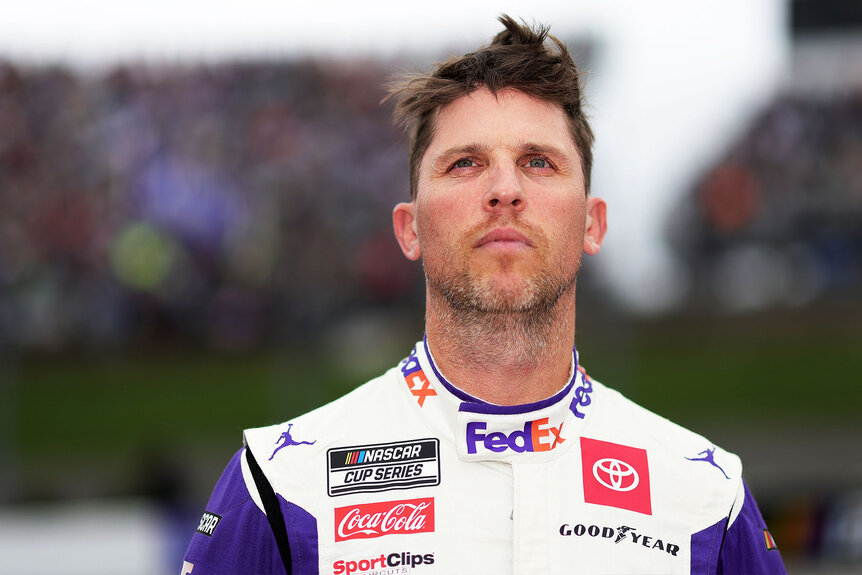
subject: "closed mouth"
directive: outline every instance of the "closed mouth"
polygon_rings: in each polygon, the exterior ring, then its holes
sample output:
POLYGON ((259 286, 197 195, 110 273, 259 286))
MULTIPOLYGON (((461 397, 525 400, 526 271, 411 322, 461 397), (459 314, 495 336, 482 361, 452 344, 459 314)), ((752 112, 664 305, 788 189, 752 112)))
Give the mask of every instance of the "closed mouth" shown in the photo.
POLYGON ((517 230, 509 228, 500 228, 491 231, 483 235, 476 243, 474 247, 481 247, 490 244, 522 244, 529 247, 534 247, 534 245, 527 236, 517 230))

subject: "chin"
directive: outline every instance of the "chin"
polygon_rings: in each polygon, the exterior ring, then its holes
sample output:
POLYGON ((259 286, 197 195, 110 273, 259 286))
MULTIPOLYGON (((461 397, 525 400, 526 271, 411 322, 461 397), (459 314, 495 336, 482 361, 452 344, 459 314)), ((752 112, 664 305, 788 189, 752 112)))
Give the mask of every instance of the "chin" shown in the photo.
POLYGON ((424 260, 426 278, 431 289, 441 294, 455 310, 489 313, 512 313, 550 311, 567 289, 574 285, 576 271, 569 274, 552 273, 547 265, 537 269, 533 266, 517 265, 502 269, 498 266, 465 266, 455 270, 453 266, 433 266, 424 260))
POLYGON ((478 289, 477 298, 481 307, 487 311, 496 312, 509 312, 524 311, 535 307, 542 299, 540 292, 533 283, 523 278, 512 279, 512 277, 502 281, 487 281, 478 289))

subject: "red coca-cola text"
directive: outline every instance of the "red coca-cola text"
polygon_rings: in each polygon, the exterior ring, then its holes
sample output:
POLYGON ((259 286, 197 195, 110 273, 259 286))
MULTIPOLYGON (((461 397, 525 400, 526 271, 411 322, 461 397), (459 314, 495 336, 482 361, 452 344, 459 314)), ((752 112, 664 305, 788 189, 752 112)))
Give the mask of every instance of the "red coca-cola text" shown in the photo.
POLYGON ((434 531, 434 498, 421 498, 416 499, 363 504, 339 508, 335 508, 335 541, 374 538, 392 534, 410 534, 434 531))

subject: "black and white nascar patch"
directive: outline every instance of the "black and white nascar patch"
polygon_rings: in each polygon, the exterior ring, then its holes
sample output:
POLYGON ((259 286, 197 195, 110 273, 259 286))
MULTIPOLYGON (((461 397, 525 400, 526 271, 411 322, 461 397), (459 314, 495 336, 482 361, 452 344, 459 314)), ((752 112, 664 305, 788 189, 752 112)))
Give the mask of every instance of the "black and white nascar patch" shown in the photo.
POLYGON ((440 484, 439 441, 436 437, 406 441, 336 448, 327 450, 328 494, 334 496, 363 492, 374 492, 436 485, 440 484))
POLYGON ((211 537, 214 531, 222 517, 214 513, 207 511, 205 511, 202 516, 196 531, 206 536, 211 537))

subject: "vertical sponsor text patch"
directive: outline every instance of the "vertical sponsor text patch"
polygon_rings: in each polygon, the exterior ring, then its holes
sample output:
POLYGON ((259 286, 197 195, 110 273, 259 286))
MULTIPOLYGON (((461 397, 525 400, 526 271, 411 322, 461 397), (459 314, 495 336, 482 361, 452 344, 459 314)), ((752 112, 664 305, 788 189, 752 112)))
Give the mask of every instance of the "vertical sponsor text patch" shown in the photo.
POLYGON ((220 515, 207 511, 205 511, 202 516, 196 531, 208 537, 212 536, 215 529, 222 518, 220 515))

